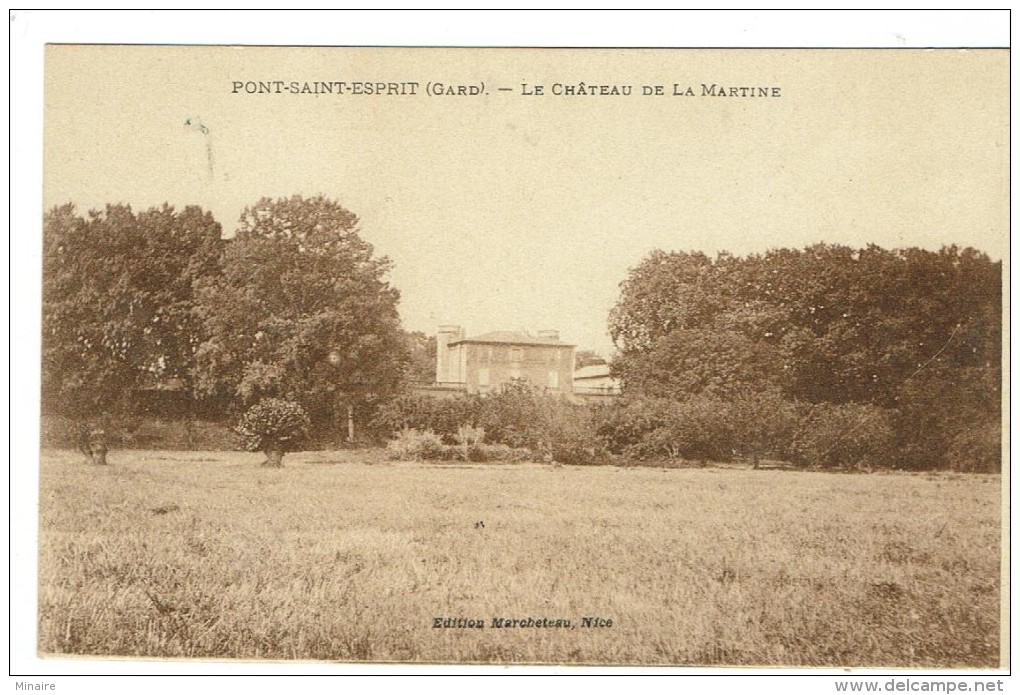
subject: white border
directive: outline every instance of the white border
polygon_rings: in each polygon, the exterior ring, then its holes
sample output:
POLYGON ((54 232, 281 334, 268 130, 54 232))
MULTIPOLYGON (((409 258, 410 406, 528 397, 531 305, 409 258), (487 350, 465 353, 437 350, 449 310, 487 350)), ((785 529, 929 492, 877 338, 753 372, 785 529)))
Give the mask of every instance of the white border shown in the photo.
MULTIPOLYGON (((489 674, 496 673, 725 675, 728 679, 753 673, 784 677, 754 677, 740 684, 777 692, 812 692, 833 687, 799 671, 723 671, 675 669, 533 668, 292 664, 227 664, 215 662, 40 660, 35 656, 38 451, 39 342, 42 185, 43 48, 46 43, 156 43, 173 44, 695 47, 1008 47, 1011 43, 1009 10, 987 11, 674 11, 554 12, 532 11, 314 11, 235 12, 225 11, 10 11, 10 217, 9 354, 10 431, 11 575, 11 674, 218 674, 241 675, 300 674, 489 674)), ((58 677, 16 679, 59 683, 64 692, 70 684, 74 692, 137 692, 139 688, 167 693, 182 687, 204 690, 242 685, 213 680, 58 677)), ((713 691, 721 685, 714 679, 685 679, 684 689, 694 693, 713 691)), ((272 679, 252 683, 265 688, 321 686, 307 679, 291 685, 272 679)), ((846 670, 810 671, 812 676, 849 674, 846 670)), ((500 690, 491 679, 482 687, 500 690)), ((954 672, 932 672, 940 679, 954 672)), ((959 672, 970 680, 977 672, 959 672)))

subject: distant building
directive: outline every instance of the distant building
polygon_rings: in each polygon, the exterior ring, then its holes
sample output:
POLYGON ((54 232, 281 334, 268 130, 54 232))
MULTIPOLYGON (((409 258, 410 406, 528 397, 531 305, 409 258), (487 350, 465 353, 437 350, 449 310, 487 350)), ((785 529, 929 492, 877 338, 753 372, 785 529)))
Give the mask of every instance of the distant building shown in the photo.
POLYGON ((515 379, 526 379, 530 384, 548 392, 571 396, 573 391, 573 377, 576 346, 560 340, 558 331, 552 330, 539 331, 536 337, 524 332, 496 331, 468 338, 461 326, 444 325, 439 327, 437 336, 436 385, 427 388, 437 396, 447 392, 488 393, 515 379))
POLYGON ((619 380, 611 376, 609 365, 603 364, 586 367, 575 371, 575 345, 560 340, 558 330, 544 330, 535 335, 523 332, 498 331, 467 337, 461 326, 445 325, 439 327, 436 338, 436 363, 435 384, 414 386, 415 393, 442 398, 468 394, 483 394, 495 391, 515 379, 522 379, 548 393, 561 395, 574 402, 603 402, 618 397, 621 392, 619 380))
POLYGON ((610 366, 606 363, 584 367, 575 371, 573 379, 574 384, 573 389, 575 396, 587 402, 594 402, 611 399, 621 395, 621 387, 619 379, 611 376, 610 366))

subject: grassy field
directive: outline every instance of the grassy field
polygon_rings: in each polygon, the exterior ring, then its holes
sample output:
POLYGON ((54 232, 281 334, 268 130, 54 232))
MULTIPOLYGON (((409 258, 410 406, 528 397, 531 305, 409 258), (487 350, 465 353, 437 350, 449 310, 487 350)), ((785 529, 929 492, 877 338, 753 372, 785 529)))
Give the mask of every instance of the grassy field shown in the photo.
POLYGON ((386 661, 947 667, 993 667, 999 664, 1000 476, 937 474, 850 475, 737 469, 559 468, 537 465, 422 465, 385 463, 378 452, 320 452, 287 455, 283 470, 260 469, 258 455, 237 453, 112 452, 108 468, 92 467, 71 452, 45 451, 41 460, 39 652, 105 655, 386 661), (569 619, 570 627, 492 627, 496 618, 569 619), (434 628, 436 617, 484 621, 483 628, 434 628), (611 626, 583 627, 584 616, 611 620, 611 626))

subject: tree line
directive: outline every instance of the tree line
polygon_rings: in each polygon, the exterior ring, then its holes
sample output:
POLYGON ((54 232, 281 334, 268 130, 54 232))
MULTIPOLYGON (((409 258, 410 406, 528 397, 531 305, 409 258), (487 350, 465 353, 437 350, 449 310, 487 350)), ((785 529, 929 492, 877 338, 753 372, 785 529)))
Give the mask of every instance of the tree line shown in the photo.
POLYGON ((906 468, 964 467, 986 470, 1000 466, 1002 264, 973 249, 950 246, 936 252, 917 249, 887 250, 873 245, 863 249, 820 244, 800 250, 782 249, 746 256, 654 251, 632 270, 621 285, 621 296, 610 316, 610 333, 620 352, 612 365, 631 401, 646 399, 633 411, 649 411, 649 402, 659 403, 656 418, 688 423, 674 428, 673 441, 696 438, 699 432, 729 426, 729 438, 717 432, 714 441, 734 442, 754 454, 794 457, 806 450, 823 459, 847 450, 869 451, 879 465, 906 468), (824 435, 825 443, 807 444, 824 435))
POLYGON ((184 397, 186 413, 215 419, 233 418, 265 398, 296 402, 309 414, 312 427, 330 432, 351 409, 385 435, 399 426, 431 429, 452 441, 460 426, 485 427, 491 441, 519 447, 517 430, 499 422, 519 422, 528 444, 575 460, 604 461, 606 457, 708 459, 773 457, 805 465, 998 470, 1001 456, 1002 264, 973 249, 950 246, 937 251, 825 245, 746 255, 654 251, 628 273, 608 323, 617 350, 611 369, 623 381, 625 397, 613 405, 579 410, 551 405, 539 394, 511 390, 498 402, 433 403, 401 397, 407 383, 433 380, 435 338, 401 330, 397 309, 400 294, 386 280, 391 264, 360 237, 358 217, 330 198, 262 199, 244 210, 229 241, 211 214, 196 207, 157 207, 137 213, 124 204, 79 214, 72 204, 56 207, 44 215, 42 377, 42 412, 75 418, 145 413, 154 392, 184 397))
POLYGON ((42 351, 42 412, 82 418, 138 412, 147 392, 171 389, 187 398, 190 412, 218 415, 235 414, 266 397, 298 401, 317 423, 332 422, 345 407, 369 408, 394 393, 408 366, 408 336, 401 330, 397 308, 400 293, 385 280, 391 264, 359 236, 357 216, 330 199, 294 197, 276 200, 264 199, 245 209, 231 239, 224 241, 221 227, 209 213, 192 206, 179 211, 167 205, 137 213, 125 205, 110 205, 82 216, 71 204, 52 208, 44 217, 42 351))

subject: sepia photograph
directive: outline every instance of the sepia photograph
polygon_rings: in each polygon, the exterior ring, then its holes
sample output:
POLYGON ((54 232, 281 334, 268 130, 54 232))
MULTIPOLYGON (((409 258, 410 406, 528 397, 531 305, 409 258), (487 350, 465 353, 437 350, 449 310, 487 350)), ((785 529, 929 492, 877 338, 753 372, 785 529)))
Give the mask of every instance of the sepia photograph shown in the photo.
POLYGON ((1010 55, 1004 48, 696 48, 172 45, 54 42, 44 46, 40 274, 39 373, 38 491, 38 532, 34 651, 40 659, 376 664, 913 670, 977 673, 1009 668, 1008 403, 1009 125, 1010 55))

